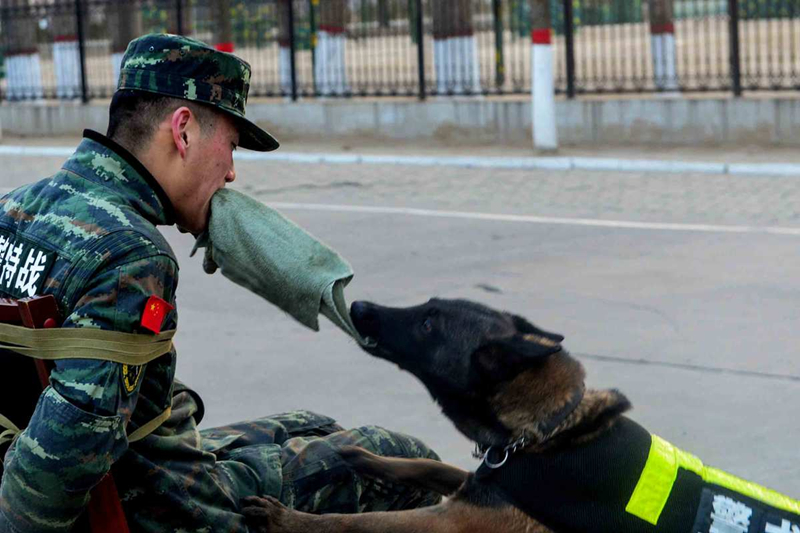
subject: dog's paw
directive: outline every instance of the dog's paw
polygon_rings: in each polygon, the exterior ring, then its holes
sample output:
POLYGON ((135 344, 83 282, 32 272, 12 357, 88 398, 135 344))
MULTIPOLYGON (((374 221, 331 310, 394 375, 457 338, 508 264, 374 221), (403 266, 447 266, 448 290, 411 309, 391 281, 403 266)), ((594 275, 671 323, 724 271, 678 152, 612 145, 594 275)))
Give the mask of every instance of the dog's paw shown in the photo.
POLYGON ((249 497, 242 499, 241 503, 242 507, 241 511, 246 519, 251 531, 255 533, 290 533, 292 530, 286 515, 293 512, 281 504, 276 498, 267 496, 265 497, 249 497))

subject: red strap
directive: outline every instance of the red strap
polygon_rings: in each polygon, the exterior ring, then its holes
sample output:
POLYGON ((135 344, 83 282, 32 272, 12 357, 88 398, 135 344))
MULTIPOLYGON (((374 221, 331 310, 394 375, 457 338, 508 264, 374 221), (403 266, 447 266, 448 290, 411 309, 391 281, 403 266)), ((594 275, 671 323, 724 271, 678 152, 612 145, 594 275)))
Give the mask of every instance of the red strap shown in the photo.
POLYGON ((227 42, 223 43, 219 43, 214 46, 215 49, 219 51, 231 53, 235 52, 234 51, 234 43, 232 42, 227 42))
POLYGON ((88 510, 91 533, 130 533, 114 481, 111 475, 106 475, 100 483, 92 490, 88 510))
MULTIPOLYGON (((113 478, 108 473, 92 491, 87 511, 90 524, 91 533, 130 533, 115 484, 113 478)), ((49 295, 14 301, 0 301, 0 305, 5 309, 16 307, 20 319, 24 326, 33 329, 41 327, 48 328, 57 327, 59 319, 58 309, 55 297, 49 295)), ((54 366, 52 362, 36 359, 35 364, 43 389, 49 385, 49 378, 50 372, 54 366)))

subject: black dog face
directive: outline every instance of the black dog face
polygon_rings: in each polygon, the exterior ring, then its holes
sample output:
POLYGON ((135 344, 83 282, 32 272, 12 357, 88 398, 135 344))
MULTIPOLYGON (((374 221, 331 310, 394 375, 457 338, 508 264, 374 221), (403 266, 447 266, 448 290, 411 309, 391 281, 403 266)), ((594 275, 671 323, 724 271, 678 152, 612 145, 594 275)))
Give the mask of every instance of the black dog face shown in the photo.
POLYGON ((445 412, 467 436, 475 440, 485 440, 487 432, 506 433, 495 419, 490 400, 496 390, 524 370, 541 363, 548 356, 561 350, 562 336, 541 330, 521 317, 495 310, 471 301, 434 299, 424 304, 406 308, 389 308, 366 302, 354 302, 351 307, 351 317, 360 334, 375 341, 377 346, 364 349, 375 356, 391 361, 420 379, 445 412))

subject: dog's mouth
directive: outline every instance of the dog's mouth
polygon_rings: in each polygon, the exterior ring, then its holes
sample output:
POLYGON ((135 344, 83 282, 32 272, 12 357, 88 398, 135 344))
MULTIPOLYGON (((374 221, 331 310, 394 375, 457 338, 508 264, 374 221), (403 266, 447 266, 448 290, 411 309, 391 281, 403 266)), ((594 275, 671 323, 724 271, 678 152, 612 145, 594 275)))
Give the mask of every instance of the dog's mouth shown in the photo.
POLYGON ((362 349, 368 353, 379 358, 391 360, 391 353, 381 346, 380 337, 380 323, 376 305, 367 302, 361 301, 356 301, 351 304, 350 313, 350 317, 358 333, 369 343, 366 347, 362 345, 362 349))
POLYGON ((350 311, 350 318, 358 333, 364 338, 369 340, 373 345, 377 344, 378 330, 378 320, 372 304, 362 301, 355 301, 351 304, 350 311))

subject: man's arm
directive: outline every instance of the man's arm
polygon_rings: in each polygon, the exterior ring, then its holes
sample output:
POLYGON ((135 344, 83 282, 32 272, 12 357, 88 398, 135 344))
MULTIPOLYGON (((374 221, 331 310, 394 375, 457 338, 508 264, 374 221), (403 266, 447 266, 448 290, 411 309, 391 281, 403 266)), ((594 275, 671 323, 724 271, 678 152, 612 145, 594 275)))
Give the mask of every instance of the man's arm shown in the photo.
MULTIPOLYGON (((89 500, 89 492, 104 476, 128 448, 126 428, 138 400, 138 389, 128 393, 123 389, 120 363, 76 359, 58 361, 51 375, 51 385, 42 393, 29 425, 19 436, 5 457, 5 470, 0 488, 0 532, 29 533, 69 532, 89 500)), ((147 300, 152 294, 172 303, 177 282, 177 267, 170 257, 158 255, 115 266, 94 277, 63 326, 93 328, 130 332, 142 332, 139 323, 147 300)))

